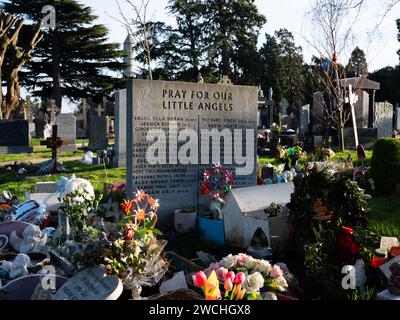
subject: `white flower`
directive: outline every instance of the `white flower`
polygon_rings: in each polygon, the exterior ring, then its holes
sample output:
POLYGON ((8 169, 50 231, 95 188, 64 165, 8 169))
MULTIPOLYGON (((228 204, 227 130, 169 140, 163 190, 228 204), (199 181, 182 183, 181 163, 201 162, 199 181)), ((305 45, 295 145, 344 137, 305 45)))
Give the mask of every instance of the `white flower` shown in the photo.
POLYGON ((248 293, 252 293, 259 292, 260 290, 264 285, 264 278, 260 272, 256 272, 247 276, 246 277, 245 286, 247 294, 248 293))
POLYGON ((230 269, 236 266, 237 257, 232 255, 233 254, 229 254, 229 255, 225 257, 220 261, 220 265, 225 268, 228 269, 230 269))
POLYGON ((270 271, 272 268, 271 264, 266 260, 256 260, 256 264, 254 270, 260 272, 261 274, 268 275, 270 271))
POLYGON ((282 276, 280 277, 275 279, 275 280, 277 283, 279 287, 278 288, 279 291, 283 292, 287 290, 288 289, 288 285, 286 279, 282 276))
POLYGON ((95 197, 94 189, 92 185, 88 180, 77 178, 73 175, 70 179, 64 179, 62 182, 63 186, 60 189, 60 197, 63 202, 69 195, 73 198, 72 200, 73 204, 78 204, 83 203, 85 200, 90 201, 94 201, 95 197))

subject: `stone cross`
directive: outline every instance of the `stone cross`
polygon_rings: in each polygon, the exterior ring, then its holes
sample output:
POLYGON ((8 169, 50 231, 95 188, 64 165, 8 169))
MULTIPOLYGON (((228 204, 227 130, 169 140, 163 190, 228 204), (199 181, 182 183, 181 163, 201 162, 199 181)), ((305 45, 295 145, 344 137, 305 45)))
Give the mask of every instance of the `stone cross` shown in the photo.
POLYGON ((87 112, 90 109, 86 98, 83 98, 82 101, 82 114, 84 122, 84 128, 86 131, 88 127, 87 112))
POLYGON ((103 115, 102 114, 104 109, 102 105, 97 105, 97 108, 96 106, 95 111, 99 117, 103 115))
POLYGON ((50 104, 47 110, 50 114, 50 124, 52 124, 52 125, 56 123, 56 115, 58 111, 58 109, 56 105, 55 101, 56 100, 50 99, 50 104))
POLYGON ((57 125, 53 125, 52 128, 52 136, 44 141, 41 142, 41 145, 44 145, 52 150, 52 154, 53 166, 51 171, 51 175, 55 175, 56 174, 57 166, 57 150, 61 145, 66 144, 68 143, 66 142, 65 142, 58 137, 57 136, 57 125))

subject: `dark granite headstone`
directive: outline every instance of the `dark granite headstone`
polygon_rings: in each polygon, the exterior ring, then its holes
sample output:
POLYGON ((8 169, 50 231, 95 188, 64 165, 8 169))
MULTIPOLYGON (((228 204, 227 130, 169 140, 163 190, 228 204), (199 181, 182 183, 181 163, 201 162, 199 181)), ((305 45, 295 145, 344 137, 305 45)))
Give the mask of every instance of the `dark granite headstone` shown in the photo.
POLYGON ((0 154, 5 153, 30 153, 34 150, 29 147, 29 126, 28 121, 24 120, 0 120, 0 154))

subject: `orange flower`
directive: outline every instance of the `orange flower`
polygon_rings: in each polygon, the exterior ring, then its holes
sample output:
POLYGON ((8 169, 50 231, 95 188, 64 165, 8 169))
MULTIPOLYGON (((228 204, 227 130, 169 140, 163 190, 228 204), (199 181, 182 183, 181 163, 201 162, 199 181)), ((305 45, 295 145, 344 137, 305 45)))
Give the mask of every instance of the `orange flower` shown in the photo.
POLYGON ((159 206, 159 202, 158 202, 159 200, 158 199, 154 199, 154 198, 150 196, 149 198, 148 196, 148 203, 153 210, 157 211, 159 206))
POLYGON ((140 222, 140 221, 144 221, 145 219, 146 214, 144 209, 139 208, 138 210, 135 210, 135 219, 140 222))
POLYGON ((132 210, 133 206, 133 200, 124 200, 122 204, 121 203, 121 207, 124 213, 127 214, 132 210))

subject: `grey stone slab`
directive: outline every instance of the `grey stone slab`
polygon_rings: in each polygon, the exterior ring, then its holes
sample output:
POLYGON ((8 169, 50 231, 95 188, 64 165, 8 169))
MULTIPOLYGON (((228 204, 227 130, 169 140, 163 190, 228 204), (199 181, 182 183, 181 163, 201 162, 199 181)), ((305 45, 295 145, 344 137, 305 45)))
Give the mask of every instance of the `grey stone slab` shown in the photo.
POLYGON ((375 103, 375 125, 378 130, 378 138, 390 137, 390 139, 393 135, 393 105, 387 102, 377 102, 379 103, 375 103))
POLYGON ((57 132, 58 136, 67 144, 63 144, 58 150, 58 152, 73 152, 77 150, 76 141, 76 119, 74 115, 70 114, 61 114, 57 116, 56 124, 57 122, 57 132))
POLYGON ((162 223, 172 219, 174 210, 178 209, 204 205, 199 197, 200 179, 205 169, 211 167, 213 163, 221 163, 228 169, 236 173, 236 169, 243 166, 232 160, 233 147, 229 140, 223 153, 217 155, 217 159, 206 159, 210 152, 203 152, 203 165, 201 159, 201 147, 206 146, 209 142, 207 135, 197 134, 209 130, 215 129, 220 132, 224 129, 228 129, 228 136, 236 129, 241 138, 248 129, 249 138, 238 142, 236 149, 242 148, 243 153, 250 157, 249 164, 251 172, 245 175, 236 174, 234 188, 245 187, 256 184, 256 143, 257 121, 257 87, 222 85, 201 84, 178 82, 138 80, 133 80, 128 84, 127 107, 127 194, 131 195, 137 188, 143 189, 154 197, 160 200, 160 207, 159 216, 162 223), (146 136, 151 131, 163 135, 164 133, 167 141, 159 143, 159 152, 167 154, 166 163, 151 164, 146 157, 146 153, 155 140, 146 140, 146 136), (194 161, 186 164, 174 160, 168 156, 179 152, 184 144, 193 154, 194 161), (182 133, 183 139, 177 143, 173 142, 175 134, 181 133, 185 129, 190 129, 195 133, 195 137, 189 139, 187 135, 182 133), (225 161, 224 153, 233 162, 225 161))
POLYGON ((94 116, 90 118, 90 125, 89 146, 89 150, 93 151, 102 150, 106 149, 108 145, 108 140, 109 136, 108 131, 109 126, 108 123, 108 118, 103 116, 94 116))
POLYGON ((28 121, 24 120, 0 120, 0 153, 31 153, 33 149, 29 147, 29 126, 28 121))
POLYGON ((35 193, 54 193, 57 191, 58 187, 56 182, 37 182, 35 186, 35 193))

